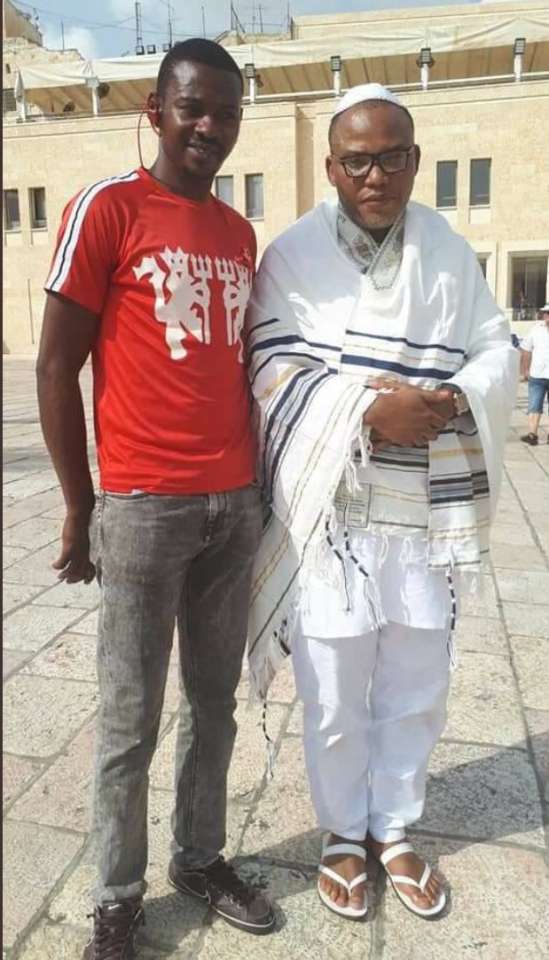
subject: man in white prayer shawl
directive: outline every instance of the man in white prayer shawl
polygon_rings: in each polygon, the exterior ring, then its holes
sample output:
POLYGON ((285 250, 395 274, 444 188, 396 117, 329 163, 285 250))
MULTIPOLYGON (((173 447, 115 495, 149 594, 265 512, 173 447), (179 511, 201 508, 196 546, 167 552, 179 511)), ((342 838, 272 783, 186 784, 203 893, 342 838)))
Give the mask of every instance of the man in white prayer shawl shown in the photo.
POLYGON ((518 353, 512 348, 508 326, 491 296, 472 248, 437 212, 409 200, 420 159, 412 117, 393 94, 376 83, 351 89, 338 103, 330 126, 327 175, 339 199, 319 204, 276 239, 265 252, 254 288, 247 323, 247 350, 259 424, 261 473, 265 499, 265 526, 255 568, 249 626, 249 664, 253 688, 262 699, 279 664, 291 652, 299 696, 304 702, 304 747, 312 799, 320 828, 326 832, 317 889, 324 905, 353 920, 366 914, 365 861, 370 854, 382 864, 397 896, 413 913, 430 919, 445 910, 447 882, 416 854, 405 833, 423 811, 428 758, 444 728, 456 614, 463 591, 472 589, 488 547, 488 533, 498 497, 506 432, 518 380, 518 353))

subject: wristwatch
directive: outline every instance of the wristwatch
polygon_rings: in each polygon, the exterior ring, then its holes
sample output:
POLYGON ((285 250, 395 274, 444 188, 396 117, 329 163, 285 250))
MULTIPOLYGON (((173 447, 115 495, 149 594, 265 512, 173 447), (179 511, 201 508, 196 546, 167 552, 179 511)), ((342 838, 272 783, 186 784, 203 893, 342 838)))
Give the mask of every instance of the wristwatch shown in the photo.
POLYGON ((454 404, 455 415, 459 416, 465 413, 469 410, 469 403, 466 395, 457 384, 448 383, 444 385, 442 389, 445 389, 451 391, 453 395, 452 399, 454 404))

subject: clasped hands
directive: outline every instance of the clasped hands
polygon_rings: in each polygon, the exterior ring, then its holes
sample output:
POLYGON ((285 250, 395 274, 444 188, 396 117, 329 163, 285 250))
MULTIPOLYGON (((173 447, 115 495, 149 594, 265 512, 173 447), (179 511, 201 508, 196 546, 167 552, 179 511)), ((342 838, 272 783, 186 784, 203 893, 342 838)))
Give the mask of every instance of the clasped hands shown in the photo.
POLYGON ((368 381, 368 386, 374 389, 388 391, 379 394, 364 416, 364 424, 370 427, 370 438, 374 451, 392 444, 402 446, 423 446, 436 438, 440 432, 455 415, 453 392, 443 388, 434 390, 417 387, 388 378, 380 377, 368 381))

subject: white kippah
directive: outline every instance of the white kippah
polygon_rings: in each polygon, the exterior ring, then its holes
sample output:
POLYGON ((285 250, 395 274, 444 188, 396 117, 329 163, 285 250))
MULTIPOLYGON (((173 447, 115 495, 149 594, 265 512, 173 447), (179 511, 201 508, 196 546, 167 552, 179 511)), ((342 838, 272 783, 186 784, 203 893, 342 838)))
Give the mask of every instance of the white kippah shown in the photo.
POLYGON ((334 116, 335 116, 356 105, 368 101, 386 101, 402 107, 402 105, 397 96, 385 87, 378 83, 371 83, 358 85, 349 89, 337 104, 334 110, 334 116))

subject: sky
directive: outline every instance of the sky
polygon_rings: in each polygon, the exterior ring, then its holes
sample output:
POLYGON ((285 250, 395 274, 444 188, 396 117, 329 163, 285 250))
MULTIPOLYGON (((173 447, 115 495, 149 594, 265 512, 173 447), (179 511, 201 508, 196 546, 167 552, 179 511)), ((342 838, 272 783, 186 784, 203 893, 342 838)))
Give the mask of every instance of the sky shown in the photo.
MULTIPOLYGON (((62 49, 63 35, 65 48, 76 47, 85 58, 121 56, 134 53, 136 41, 135 0, 95 0, 91 3, 80 0, 37 0, 39 5, 13 0, 17 8, 37 19, 46 47, 53 49, 62 49)), ((159 51, 169 35, 168 21, 171 15, 173 40, 184 39, 188 36, 207 36, 213 39, 230 25, 230 0, 141 0, 142 32, 144 44, 156 44, 159 51)), ((392 9, 426 5, 429 0, 289 0, 233 0, 234 7, 246 31, 252 32, 253 25, 258 31, 261 19, 265 33, 286 30, 288 7, 292 16, 320 13, 339 13, 373 9, 392 9)), ((478 0, 438 0, 437 5, 445 5, 455 2, 478 2, 478 0)))

